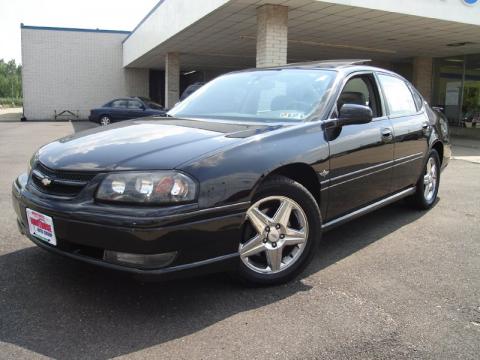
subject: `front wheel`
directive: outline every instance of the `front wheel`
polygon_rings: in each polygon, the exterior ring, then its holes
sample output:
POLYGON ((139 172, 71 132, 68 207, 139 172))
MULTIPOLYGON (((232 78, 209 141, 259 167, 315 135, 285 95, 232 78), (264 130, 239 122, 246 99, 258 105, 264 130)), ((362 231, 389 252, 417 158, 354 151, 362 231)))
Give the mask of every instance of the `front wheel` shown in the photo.
POLYGON ((410 202, 415 208, 423 210, 431 208, 436 201, 440 182, 440 161, 439 156, 436 150, 431 150, 423 171, 421 176, 416 185, 416 193, 409 198, 410 202))
POLYGON ((300 184, 288 178, 279 176, 265 182, 258 190, 247 213, 241 242, 239 246, 240 259, 238 273, 239 277, 246 282, 261 285, 272 285, 286 282, 299 274, 312 258, 316 243, 320 240, 321 232, 321 217, 317 203, 307 189, 300 184))
POLYGON ((103 115, 100 119, 100 123, 102 126, 106 126, 110 124, 111 124, 111 120, 109 116, 105 115, 103 115))

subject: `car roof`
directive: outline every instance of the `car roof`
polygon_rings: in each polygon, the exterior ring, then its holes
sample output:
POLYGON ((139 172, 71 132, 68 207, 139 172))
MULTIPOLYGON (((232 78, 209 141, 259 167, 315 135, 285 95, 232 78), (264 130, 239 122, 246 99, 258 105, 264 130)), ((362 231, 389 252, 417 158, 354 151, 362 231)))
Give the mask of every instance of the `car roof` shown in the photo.
POLYGON ((364 64, 372 61, 368 59, 333 59, 331 60, 325 60, 308 62, 290 63, 285 65, 270 67, 246 69, 238 71, 239 72, 259 71, 266 70, 293 69, 298 69, 333 70, 341 72, 347 75, 354 72, 369 71, 376 71, 390 74, 405 80, 402 76, 392 71, 386 69, 364 64))
POLYGON ((324 60, 307 62, 291 63, 285 65, 273 67, 268 67, 271 68, 309 68, 307 69, 316 68, 314 69, 321 68, 325 68, 336 69, 348 67, 366 63, 372 61, 369 59, 333 59, 331 60, 324 60))
POLYGON ((131 96, 133 97, 128 97, 116 98, 109 101, 110 102, 121 100, 125 100, 123 101, 130 100, 143 100, 141 101, 147 100, 146 98, 131 96))

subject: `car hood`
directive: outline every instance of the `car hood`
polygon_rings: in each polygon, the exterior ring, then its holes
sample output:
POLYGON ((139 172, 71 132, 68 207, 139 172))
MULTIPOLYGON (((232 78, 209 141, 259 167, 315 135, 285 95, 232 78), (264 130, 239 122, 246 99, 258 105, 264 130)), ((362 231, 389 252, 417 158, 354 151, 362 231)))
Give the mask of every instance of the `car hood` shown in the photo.
POLYGON ((44 146, 38 151, 38 159, 44 165, 55 170, 90 171, 172 169, 188 161, 214 153, 225 147, 244 141, 249 137, 278 129, 287 125, 277 124, 245 124, 165 118, 153 120, 134 120, 97 128, 77 133, 58 140, 44 146))

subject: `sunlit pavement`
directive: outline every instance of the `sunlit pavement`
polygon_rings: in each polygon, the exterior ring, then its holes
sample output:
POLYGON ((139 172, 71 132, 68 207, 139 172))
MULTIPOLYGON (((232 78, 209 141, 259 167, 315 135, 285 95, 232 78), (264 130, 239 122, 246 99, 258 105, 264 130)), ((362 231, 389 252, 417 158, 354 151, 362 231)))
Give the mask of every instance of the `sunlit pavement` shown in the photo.
POLYGON ((459 160, 469 161, 475 163, 480 164, 480 139, 475 140, 471 139, 459 138, 454 138, 452 141, 454 145, 453 158, 459 160))
MULTIPOLYGON (((38 248, 18 233, 10 203, 10 186, 16 175, 25 170, 30 156, 40 145, 74 131, 71 123, 5 123, 0 123, 0 279, 0 359, 37 358, 100 359, 118 357, 147 359, 477 359, 480 352, 480 164, 454 159, 442 176, 438 204, 429 212, 412 211, 402 202, 365 216, 326 234, 315 258, 302 277, 284 286, 252 289, 241 287, 224 274, 166 283, 143 283, 122 274, 110 272, 50 254, 38 248)), ((476 156, 466 150, 460 147, 454 149, 455 156, 476 156)), ((74 124, 78 129, 88 124, 74 124)))
POLYGON ((0 108, 0 122, 13 122, 20 121, 20 120, 22 116, 22 108, 0 108))

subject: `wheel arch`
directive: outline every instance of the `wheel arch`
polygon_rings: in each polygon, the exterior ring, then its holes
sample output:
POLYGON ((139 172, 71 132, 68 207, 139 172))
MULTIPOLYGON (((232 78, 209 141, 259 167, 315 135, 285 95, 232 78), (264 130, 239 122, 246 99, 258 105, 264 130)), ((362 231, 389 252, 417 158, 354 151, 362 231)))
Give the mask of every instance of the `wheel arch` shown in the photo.
POLYGON ((440 161, 440 165, 444 164, 443 163, 444 157, 444 147, 443 143, 439 140, 435 140, 437 141, 434 141, 431 147, 432 150, 436 150, 439 156, 440 161))
POLYGON ((268 179, 274 176, 284 176, 293 180, 299 183, 305 187, 312 195, 315 199, 320 209, 321 194, 320 190, 321 185, 317 174, 313 168, 309 165, 305 163, 298 162, 280 166, 274 169, 263 176, 262 176, 253 189, 252 194, 253 195, 261 184, 262 184, 268 179))

